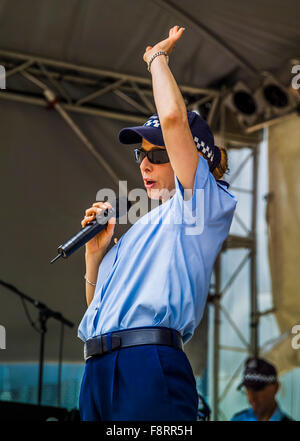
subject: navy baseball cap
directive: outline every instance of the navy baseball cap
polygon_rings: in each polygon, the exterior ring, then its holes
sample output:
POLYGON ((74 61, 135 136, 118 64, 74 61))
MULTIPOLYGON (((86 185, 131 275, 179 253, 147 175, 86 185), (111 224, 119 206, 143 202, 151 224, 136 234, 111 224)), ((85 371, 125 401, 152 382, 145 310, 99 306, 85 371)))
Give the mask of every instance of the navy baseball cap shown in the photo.
MULTIPOLYGON (((208 161, 211 173, 220 162, 221 158, 221 151, 214 143, 214 137, 208 124, 200 115, 193 111, 187 112, 189 126, 197 149, 208 161)), ((163 136, 159 119, 157 114, 154 114, 147 120, 143 126, 130 127, 122 129, 119 133, 119 141, 124 144, 137 144, 142 142, 142 138, 155 145, 160 146, 165 146, 163 136)))
POLYGON ((249 358, 245 364, 243 381, 238 387, 238 391, 243 386, 256 390, 261 390, 267 385, 272 383, 276 383, 278 380, 276 368, 272 364, 261 358, 249 358))

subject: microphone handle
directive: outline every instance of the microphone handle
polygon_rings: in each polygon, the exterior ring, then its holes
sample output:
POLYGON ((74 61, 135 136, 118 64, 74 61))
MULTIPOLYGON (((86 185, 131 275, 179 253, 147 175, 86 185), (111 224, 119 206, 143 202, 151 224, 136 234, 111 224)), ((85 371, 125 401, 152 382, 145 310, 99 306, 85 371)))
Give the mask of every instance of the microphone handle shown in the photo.
POLYGON ((131 206, 131 202, 124 196, 120 196, 122 197, 116 199, 115 208, 107 209, 100 213, 102 214, 96 216, 96 219, 90 222, 83 228, 74 236, 69 240, 65 243, 59 246, 57 250, 58 253, 56 257, 50 261, 51 265, 53 263, 61 257, 66 258, 72 254, 91 239, 102 230, 104 229, 109 219, 114 216, 118 219, 127 213, 131 206))
POLYGON ((107 222, 109 218, 113 216, 115 210, 111 209, 109 210, 107 209, 99 216, 97 218, 90 222, 68 241, 58 247, 57 251, 63 258, 67 258, 96 235, 97 234, 106 227, 107 222))

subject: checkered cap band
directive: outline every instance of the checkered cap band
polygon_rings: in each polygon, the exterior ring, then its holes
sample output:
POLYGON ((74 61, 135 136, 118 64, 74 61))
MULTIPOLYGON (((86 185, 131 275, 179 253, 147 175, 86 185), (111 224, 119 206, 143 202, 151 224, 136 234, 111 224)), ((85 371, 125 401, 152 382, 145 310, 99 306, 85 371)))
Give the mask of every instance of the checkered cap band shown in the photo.
POLYGON ((144 125, 144 126, 149 127, 153 127, 160 128, 160 122, 158 118, 154 116, 147 120, 145 124, 144 125))
POLYGON ((207 145, 205 145, 205 142, 201 140, 199 140, 199 138, 195 136, 194 139, 194 140, 197 150, 203 154, 207 160, 213 163, 214 157, 214 148, 212 148, 207 145))
POLYGON ((270 383, 275 382, 277 381, 277 377, 274 375, 266 375, 254 373, 253 374, 249 373, 244 376, 244 381, 255 381, 265 383, 270 383))

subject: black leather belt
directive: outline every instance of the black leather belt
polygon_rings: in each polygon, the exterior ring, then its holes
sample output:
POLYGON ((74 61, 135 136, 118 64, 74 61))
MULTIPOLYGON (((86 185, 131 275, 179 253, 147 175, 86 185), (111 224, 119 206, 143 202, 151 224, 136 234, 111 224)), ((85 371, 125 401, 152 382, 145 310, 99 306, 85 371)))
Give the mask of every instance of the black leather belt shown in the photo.
POLYGON ((135 328, 111 332, 87 340, 84 345, 84 356, 85 360, 93 356, 105 354, 115 349, 141 345, 153 344, 164 345, 170 345, 182 349, 182 343, 181 334, 175 329, 164 327, 142 327, 140 328, 135 328))

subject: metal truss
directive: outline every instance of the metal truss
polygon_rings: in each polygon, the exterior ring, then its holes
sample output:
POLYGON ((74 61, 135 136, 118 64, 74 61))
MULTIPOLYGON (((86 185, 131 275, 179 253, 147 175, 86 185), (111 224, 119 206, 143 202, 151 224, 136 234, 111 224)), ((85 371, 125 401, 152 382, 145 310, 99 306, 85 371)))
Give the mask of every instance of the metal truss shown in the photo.
MULTIPOLYGON (((151 79, 97 68, 84 66, 46 58, 4 50, 0 50, 0 63, 6 70, 6 90, 0 90, 0 98, 39 106, 56 110, 83 143, 87 150, 99 164, 110 176, 117 187, 119 187, 119 179, 116 173, 100 152, 87 137, 71 117, 69 113, 76 113, 101 117, 122 121, 133 124, 143 124, 149 115, 155 113, 151 79), (24 82, 16 81, 24 77, 32 88, 24 87, 24 82)), ((211 108, 208 115, 209 123, 213 121, 219 99, 219 92, 215 90, 199 88, 181 84, 180 88, 188 110, 194 109, 201 104, 211 102, 211 108)), ((119 191, 123 193, 123 186, 119 191)))
POLYGON ((215 282, 213 291, 209 296, 209 302, 213 306, 214 318, 214 336, 212 369, 213 393, 212 399, 213 415, 213 419, 225 418, 220 406, 243 367, 243 362, 233 370, 232 374, 223 391, 220 391, 219 383, 220 373, 220 351, 226 350, 240 352, 254 356, 258 356, 258 338, 259 314, 257 306, 257 286, 256 263, 256 213, 257 191, 258 147, 258 143, 246 143, 230 141, 225 144, 228 149, 250 149, 250 153, 240 165, 237 171, 233 173, 230 182, 232 191, 242 191, 252 195, 251 202, 251 229, 247 227, 236 212, 234 217, 246 234, 242 236, 236 235, 229 235, 224 243, 221 251, 216 260, 214 268, 215 282), (247 263, 250 263, 250 309, 249 314, 250 342, 248 342, 236 323, 230 312, 225 307, 223 303, 224 298, 228 293, 234 281, 247 263), (222 279, 222 260, 226 258, 224 252, 230 249, 245 249, 247 253, 236 266, 233 270, 229 280, 225 283, 222 279), (227 322, 236 334, 240 342, 240 346, 221 345, 220 338, 221 323, 224 319, 227 322), (252 171, 252 188, 246 189, 241 189, 234 186, 234 182, 245 166, 251 161, 252 171))
MULTIPOLYGON (((60 104, 67 111, 99 116, 134 123, 143 123, 146 117, 155 112, 155 108, 152 93, 152 84, 151 79, 97 68, 84 66, 41 57, 8 51, 0 50, 0 64, 5 67, 7 80, 13 76, 28 74, 44 82, 51 88, 60 104), (122 104, 126 106, 124 110, 120 111, 120 106, 110 107, 100 101, 105 96, 107 102, 107 97, 117 96, 122 104)), ((189 111, 202 103, 213 100, 219 96, 219 91, 212 89, 200 88, 184 85, 179 86, 189 111)), ((8 87, 6 92, 1 91, 0 98, 15 100, 43 106, 48 105, 43 94, 30 93, 20 90, 14 91, 8 87)))

